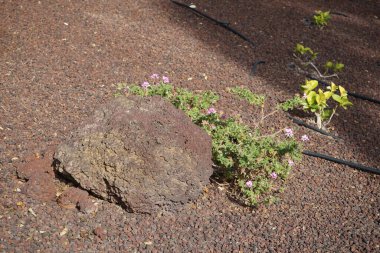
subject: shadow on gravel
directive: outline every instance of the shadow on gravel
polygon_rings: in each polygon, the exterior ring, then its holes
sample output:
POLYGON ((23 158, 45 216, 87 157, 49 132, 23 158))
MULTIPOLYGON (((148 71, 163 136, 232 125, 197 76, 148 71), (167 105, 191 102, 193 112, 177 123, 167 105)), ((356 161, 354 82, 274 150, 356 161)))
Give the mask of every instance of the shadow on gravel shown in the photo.
MULTIPOLYGON (((226 56, 232 61, 237 63, 246 71, 251 71, 252 63, 262 60, 267 62, 258 66, 255 76, 265 80, 279 91, 287 91, 289 97, 298 91, 298 85, 304 81, 305 77, 297 74, 286 66, 293 61, 292 54, 295 43, 302 42, 320 53, 318 63, 321 67, 327 59, 335 59, 344 63, 347 66, 340 79, 333 81, 340 83, 352 92, 360 93, 380 100, 380 89, 379 85, 380 73, 378 63, 380 53, 376 41, 380 36, 379 26, 380 6, 379 1, 362 1, 358 2, 338 1, 314 1, 310 3, 295 1, 291 3, 279 1, 275 4, 270 5, 264 1, 239 0, 223 1, 214 0, 206 1, 191 1, 196 5, 198 10, 220 21, 228 22, 230 26, 249 38, 256 44, 255 49, 248 43, 221 26, 194 13, 190 10, 172 3, 168 0, 169 10, 168 17, 171 21, 208 46, 210 50, 226 56), (305 19, 311 19, 314 10, 329 10, 344 13, 347 17, 340 15, 333 15, 329 26, 321 30, 306 24, 305 19)), ((361 162, 373 165, 380 164, 380 159, 378 155, 380 124, 378 118, 380 105, 356 99, 351 98, 355 106, 347 111, 341 110, 333 123, 336 132, 345 138, 348 144, 352 143, 365 155, 361 162)), ((191 3, 179 1, 187 4, 191 3)))

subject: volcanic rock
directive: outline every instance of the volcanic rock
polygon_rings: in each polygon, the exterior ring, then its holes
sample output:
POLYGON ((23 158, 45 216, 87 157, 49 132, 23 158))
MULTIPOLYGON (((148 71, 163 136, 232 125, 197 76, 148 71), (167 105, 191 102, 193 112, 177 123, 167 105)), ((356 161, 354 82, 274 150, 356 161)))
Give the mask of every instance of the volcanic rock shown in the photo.
POLYGON ((212 173, 211 150, 211 139, 204 131, 191 122, 190 118, 160 97, 120 97, 99 108, 78 130, 74 132, 66 142, 58 146, 55 156, 55 170, 77 183, 84 189, 99 197, 119 204, 131 212, 150 213, 162 210, 175 210, 184 204, 198 197, 212 173))

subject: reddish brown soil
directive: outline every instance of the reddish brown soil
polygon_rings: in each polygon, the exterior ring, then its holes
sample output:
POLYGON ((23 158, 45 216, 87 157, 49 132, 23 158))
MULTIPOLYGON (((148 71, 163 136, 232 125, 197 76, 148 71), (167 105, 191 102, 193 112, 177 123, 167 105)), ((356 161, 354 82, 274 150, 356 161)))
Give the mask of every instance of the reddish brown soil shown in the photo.
MULTIPOLYGON (((108 252, 112 251, 137 252, 380 252, 380 205, 379 176, 358 172, 348 167, 309 157, 296 165, 278 203, 253 210, 239 206, 226 197, 225 190, 212 183, 202 198, 186 207, 181 213, 156 216, 139 215, 127 213, 117 206, 102 201, 95 215, 83 214, 74 209, 64 209, 54 201, 43 202, 29 197, 24 190, 24 182, 16 178, 15 168, 31 155, 41 153, 63 141, 98 104, 111 99, 117 82, 143 82, 154 72, 169 76, 175 85, 195 89, 212 89, 221 93, 222 99, 217 109, 232 114, 240 109, 243 119, 251 124, 255 123, 257 111, 226 94, 225 87, 244 84, 255 92, 266 94, 268 98, 267 111, 279 101, 291 98, 305 78, 287 66, 293 61, 292 51, 296 42, 301 42, 319 52, 319 65, 329 59, 335 59, 344 63, 346 68, 337 81, 350 91, 365 94, 380 100, 380 47, 380 2, 376 0, 348 1, 284 1, 280 0, 260 1, 239 0, 235 1, 193 1, 199 9, 218 19, 227 21, 235 28, 252 39, 256 44, 255 48, 228 31, 166 0, 82 1, 13 1, 1 0, 0 8, 0 136, 0 252, 108 252), (348 17, 333 15, 329 25, 322 30, 305 25, 304 18, 310 18, 316 9, 329 10, 345 13, 348 17), (259 59, 267 62, 259 66, 254 77, 250 73, 251 64, 259 59)), ((268 120, 264 132, 275 131, 284 127, 292 127, 298 138, 303 134, 309 134, 311 141, 304 146, 309 149, 371 166, 380 167, 380 105, 351 98, 355 105, 348 111, 341 110, 332 123, 333 131, 343 139, 336 141, 293 124, 281 112, 268 120)), ((67 186, 57 180, 55 183, 58 191, 67 186)))

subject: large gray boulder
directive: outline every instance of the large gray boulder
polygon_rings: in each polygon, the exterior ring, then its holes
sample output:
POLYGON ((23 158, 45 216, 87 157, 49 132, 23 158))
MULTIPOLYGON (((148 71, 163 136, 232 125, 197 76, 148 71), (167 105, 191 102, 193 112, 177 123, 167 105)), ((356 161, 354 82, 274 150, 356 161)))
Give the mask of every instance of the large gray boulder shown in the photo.
POLYGON ((55 154, 55 170, 79 184, 83 188, 97 196, 112 202, 118 203, 129 211, 143 213, 151 213, 162 210, 172 211, 184 204, 198 197, 207 183, 212 173, 211 148, 211 140, 207 133, 191 122, 190 118, 171 104, 160 97, 130 97, 120 97, 102 106, 63 144, 59 145, 55 154))

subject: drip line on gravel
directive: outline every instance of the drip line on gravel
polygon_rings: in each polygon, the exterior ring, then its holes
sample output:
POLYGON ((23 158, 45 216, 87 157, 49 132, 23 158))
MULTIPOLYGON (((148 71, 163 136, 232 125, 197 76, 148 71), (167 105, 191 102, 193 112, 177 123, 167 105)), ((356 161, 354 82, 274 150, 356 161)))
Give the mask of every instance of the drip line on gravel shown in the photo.
POLYGON ((203 17, 212 21, 218 25, 233 33, 249 43, 251 46, 255 47, 255 44, 247 37, 238 31, 229 26, 229 24, 228 22, 220 21, 202 12, 197 10, 191 5, 187 5, 183 3, 173 0, 170 1, 173 2, 173 3, 190 10, 203 17))
POLYGON ((289 115, 287 116, 295 123, 301 126, 303 126, 310 129, 320 133, 324 135, 329 136, 335 139, 340 139, 340 138, 325 131, 314 126, 308 124, 303 121, 293 117, 289 115))
POLYGON ((253 75, 256 73, 257 67, 259 64, 264 64, 267 62, 260 60, 258 61, 257 61, 252 64, 251 73, 253 75))
MULTIPOLYGON (((380 100, 369 97, 365 95, 354 93, 347 91, 347 94, 353 97, 364 100, 375 103, 380 104, 380 100)), ((330 85, 328 83, 319 79, 315 78, 312 76, 308 74, 306 77, 317 81, 323 85, 326 86, 330 85)))
POLYGON ((302 152, 302 153, 306 155, 323 159, 334 162, 339 164, 343 164, 356 169, 366 172, 375 174, 380 175, 380 169, 363 165, 361 164, 349 161, 336 158, 328 155, 322 154, 315 152, 306 150, 302 152))
POLYGON ((349 16, 345 14, 340 12, 333 11, 329 13, 332 14, 341 16, 345 17, 349 17, 349 16))

